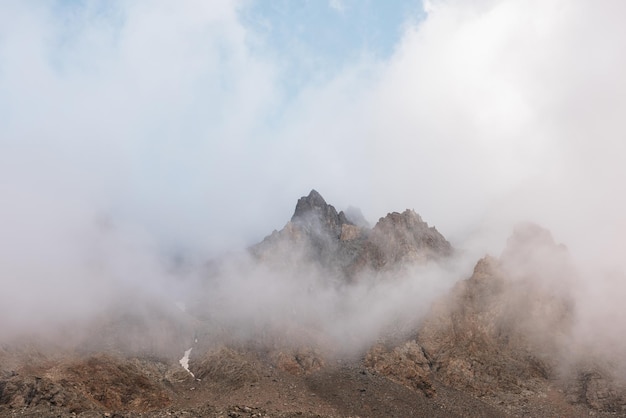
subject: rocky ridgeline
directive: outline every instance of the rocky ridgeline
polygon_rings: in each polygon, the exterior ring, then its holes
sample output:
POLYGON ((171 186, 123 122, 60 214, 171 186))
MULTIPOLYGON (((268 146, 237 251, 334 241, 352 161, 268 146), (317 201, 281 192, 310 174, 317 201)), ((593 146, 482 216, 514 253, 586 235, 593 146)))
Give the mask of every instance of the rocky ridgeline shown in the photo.
POLYGON ((453 253, 452 245, 433 227, 429 227, 414 210, 407 210, 402 213, 393 212, 380 219, 373 228, 369 228, 360 211, 354 208, 348 211, 348 215, 342 211, 338 212, 333 206, 327 203, 317 191, 312 190, 309 195, 299 199, 293 217, 282 230, 274 232, 260 243, 251 248, 251 252, 261 261, 275 263, 282 266, 286 264, 295 265, 307 263, 322 267, 329 272, 348 281, 357 280, 360 273, 397 269, 407 264, 422 263, 441 260, 453 253))

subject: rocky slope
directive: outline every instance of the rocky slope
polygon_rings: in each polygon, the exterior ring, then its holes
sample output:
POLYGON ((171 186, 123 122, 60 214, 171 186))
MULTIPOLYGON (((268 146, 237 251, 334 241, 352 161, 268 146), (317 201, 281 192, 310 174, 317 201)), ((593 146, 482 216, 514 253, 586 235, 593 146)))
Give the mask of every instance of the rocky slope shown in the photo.
MULTIPOLYGON (((164 307, 150 300, 138 298, 90 321, 87 333, 45 343, 41 336, 29 336, 0 344, 0 416, 106 416, 339 417, 348 416, 373 417, 622 416, 626 416, 626 385, 613 365, 584 351, 572 351, 572 330, 577 313, 573 296, 567 291, 577 276, 566 249, 554 242, 549 232, 529 223, 516 228, 500 258, 488 256, 478 261, 470 277, 457 282, 452 289, 434 302, 425 317, 417 316, 409 333, 382 332, 367 346, 345 352, 341 339, 305 316, 296 315, 298 306, 267 316, 268 307, 251 304, 250 296, 224 302, 202 295, 186 310, 164 307), (229 314, 250 310, 252 316, 242 316, 241 322, 221 322, 220 312, 229 308, 229 314), (272 318, 265 322, 249 320, 257 315, 272 318), (214 310, 205 309, 209 299, 214 310)), ((314 191, 298 200, 294 214, 285 227, 249 249, 252 258, 241 262, 213 263, 201 290, 211 292, 244 274, 261 270, 269 288, 273 275, 287 270, 296 280, 314 272, 319 288, 303 280, 309 293, 341 288, 340 296, 346 298, 381 281, 393 288, 395 278, 414 273, 413 267, 447 263, 455 253, 448 241, 433 227, 429 227, 413 210, 387 214, 370 229, 358 211, 339 212, 314 191)), ((341 309, 329 316, 347 314, 341 309)))

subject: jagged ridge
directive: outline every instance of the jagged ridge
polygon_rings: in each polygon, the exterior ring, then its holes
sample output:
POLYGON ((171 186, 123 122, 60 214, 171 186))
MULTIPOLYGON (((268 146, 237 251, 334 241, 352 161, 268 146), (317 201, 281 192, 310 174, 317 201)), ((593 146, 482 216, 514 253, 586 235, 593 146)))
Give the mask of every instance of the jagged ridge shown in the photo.
POLYGON ((304 196, 299 199, 290 222, 280 231, 275 231, 262 242, 251 248, 252 253, 262 260, 284 260, 295 255, 299 257, 298 262, 305 261, 318 264, 349 281, 355 279, 363 270, 376 271, 398 267, 408 263, 424 263, 441 259, 451 255, 453 251, 451 244, 433 227, 429 227, 414 210, 407 210, 402 213, 393 212, 380 219, 376 225, 370 229, 358 209, 352 209, 356 222, 352 222, 343 211, 338 212, 332 205, 328 204, 316 190, 312 190, 308 196, 304 196))

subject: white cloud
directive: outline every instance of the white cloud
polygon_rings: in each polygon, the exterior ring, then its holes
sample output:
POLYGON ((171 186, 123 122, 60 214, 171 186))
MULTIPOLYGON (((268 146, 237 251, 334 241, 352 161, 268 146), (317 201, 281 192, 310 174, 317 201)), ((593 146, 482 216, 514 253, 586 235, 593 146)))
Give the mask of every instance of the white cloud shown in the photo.
POLYGON ((295 198, 316 186, 331 202, 360 204, 371 218, 410 206, 451 234, 458 234, 491 211, 500 200, 515 208, 515 217, 531 216, 558 225, 561 212, 579 212, 577 219, 594 218, 595 211, 575 199, 584 194, 612 203, 603 216, 617 226, 623 202, 611 189, 623 176, 620 162, 623 150, 621 114, 624 106, 622 3, 609 2, 593 9, 584 2, 503 0, 478 2, 434 1, 426 4, 430 15, 417 26, 408 28, 394 55, 386 62, 365 57, 322 84, 306 85, 288 102, 281 86, 281 66, 268 45, 251 50, 264 42, 239 22, 238 3, 206 8, 203 2, 174 7, 166 3, 116 3, 103 11, 92 6, 65 13, 27 5, 4 5, 0 54, 1 60, 3 176, 11 187, 52 187, 67 195, 90 200, 102 210, 118 210, 173 238, 216 249, 233 237, 258 238, 270 227, 279 227, 288 216, 295 198), (212 222, 238 212, 232 222, 212 222))
POLYGON ((334 10, 340 13, 342 13, 346 10, 346 6, 342 0, 329 0, 329 7, 334 10))

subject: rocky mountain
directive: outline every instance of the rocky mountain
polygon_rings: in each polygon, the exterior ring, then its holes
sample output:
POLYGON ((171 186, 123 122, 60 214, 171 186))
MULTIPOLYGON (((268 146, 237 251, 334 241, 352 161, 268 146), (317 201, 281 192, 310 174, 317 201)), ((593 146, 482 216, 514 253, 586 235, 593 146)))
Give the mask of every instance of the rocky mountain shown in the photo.
POLYGON ((575 343, 571 335, 576 315, 573 299, 565 290, 575 279, 575 271, 564 247, 555 243, 548 231, 532 224, 519 225, 508 241, 508 245, 499 259, 488 256, 478 261, 470 278, 456 283, 451 292, 435 303, 411 340, 392 347, 375 346, 366 356, 367 365, 397 381, 419 388, 428 395, 434 395, 434 382, 471 394, 501 409, 502 413, 518 416, 578 416, 595 415, 601 411, 621 416, 626 414, 626 387, 617 375, 589 353, 574 353, 572 348, 575 343), (565 367, 563 359, 569 359, 565 367))
POLYGON ((367 227, 367 223, 358 209, 351 208, 353 223, 343 211, 337 212, 333 206, 328 204, 317 191, 313 190, 308 195, 299 199, 292 218, 282 230, 274 232, 257 245, 251 248, 251 252, 260 260, 285 264, 312 263, 323 268, 342 281, 356 280, 363 271, 374 272, 398 268, 409 263, 418 263, 422 264, 443 259, 453 254, 452 245, 433 227, 429 227, 414 210, 407 210, 402 213, 393 212, 380 219, 373 228, 367 227))
POLYGON ((448 241, 412 210, 389 213, 370 228, 358 210, 338 211, 315 191, 299 199, 290 222, 239 257, 214 263, 184 309, 139 296, 93 318, 83 332, 64 327, 61 339, 29 334, 0 344, 0 416, 158 417, 169 416, 250 417, 383 417, 626 416, 626 384, 616 364, 589 351, 571 349, 576 343, 573 331, 578 313, 575 299, 570 290, 578 275, 565 247, 556 243, 548 231, 530 223, 517 226, 500 257, 486 256, 478 261, 469 277, 459 277, 451 289, 421 309, 402 310, 412 325, 410 331, 399 334, 372 322, 397 304, 398 296, 392 291, 410 281, 451 261, 457 254, 448 241), (370 329, 378 330, 370 339, 359 335, 370 329), (343 320, 349 327, 333 327, 343 320), (360 336, 361 345, 349 342, 360 336), (389 302, 379 295, 396 298, 389 302))

